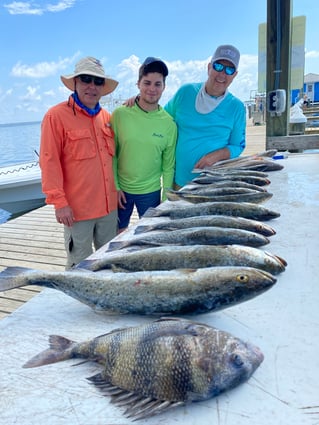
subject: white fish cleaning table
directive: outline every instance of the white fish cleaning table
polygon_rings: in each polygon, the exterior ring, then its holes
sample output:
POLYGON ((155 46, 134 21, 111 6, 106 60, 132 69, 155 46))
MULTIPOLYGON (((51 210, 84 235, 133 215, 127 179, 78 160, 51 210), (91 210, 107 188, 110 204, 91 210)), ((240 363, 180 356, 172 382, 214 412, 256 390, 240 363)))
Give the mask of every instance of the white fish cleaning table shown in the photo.
MULTIPOLYGON (((260 347, 265 356, 264 361, 248 382, 216 398, 171 410, 142 422, 148 425, 211 425, 264 425, 313 425, 319 422, 319 358, 318 354, 319 336, 319 218, 319 154, 294 154, 281 161, 285 169, 269 173, 271 184, 268 189, 274 196, 263 205, 282 213, 280 218, 267 222, 278 232, 264 249, 285 259, 289 263, 286 271, 279 276, 275 287, 254 299, 219 312, 188 317, 215 326, 260 347)), ((80 360, 72 360, 32 369, 23 369, 22 365, 33 356, 48 347, 48 335, 59 334, 77 341, 88 339, 117 328, 141 324, 154 319, 149 317, 108 315, 94 312, 90 308, 55 290, 45 289, 15 312, 0 322, 0 394, 0 423, 8 425, 16 424, 23 425, 116 425, 132 424, 131 420, 124 417, 122 409, 111 404, 109 398, 103 396, 85 378, 97 373, 100 367, 87 363, 72 367, 80 360)), ((94 255, 103 255, 103 248, 94 255)))

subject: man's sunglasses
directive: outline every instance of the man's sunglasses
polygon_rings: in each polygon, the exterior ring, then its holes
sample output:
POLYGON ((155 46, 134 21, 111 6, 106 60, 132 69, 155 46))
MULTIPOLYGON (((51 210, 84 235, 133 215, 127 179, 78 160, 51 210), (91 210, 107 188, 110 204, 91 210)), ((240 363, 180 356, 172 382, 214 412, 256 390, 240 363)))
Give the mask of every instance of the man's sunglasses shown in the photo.
POLYGON ((83 74, 78 76, 82 83, 88 84, 92 83, 92 80, 96 86, 100 86, 104 85, 105 81, 105 79, 101 77, 96 77, 89 75, 83 74))
POLYGON ((234 74, 236 70, 235 67, 223 65, 223 64, 218 62, 214 62, 212 65, 213 69, 218 72, 222 72, 224 70, 227 75, 232 75, 234 74))

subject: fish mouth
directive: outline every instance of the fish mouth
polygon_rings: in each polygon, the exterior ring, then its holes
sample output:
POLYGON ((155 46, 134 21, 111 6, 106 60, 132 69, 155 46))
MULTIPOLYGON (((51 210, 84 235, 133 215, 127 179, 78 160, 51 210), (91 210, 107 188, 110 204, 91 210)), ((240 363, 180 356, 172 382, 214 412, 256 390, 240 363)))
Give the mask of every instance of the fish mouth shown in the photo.
POLYGON ((259 270, 259 271, 262 276, 265 283, 265 286, 270 286, 274 285, 277 281, 277 278, 270 273, 263 270, 259 270))
POLYGON ((268 252, 269 251, 265 251, 266 254, 270 256, 269 257, 273 258, 275 261, 281 265, 283 270, 284 270, 286 266, 287 267, 288 264, 286 260, 279 256, 268 252))
POLYGON ((260 348, 259 347, 248 342, 246 342, 246 347, 254 356, 256 363, 257 366, 262 363, 264 359, 264 355, 260 348))

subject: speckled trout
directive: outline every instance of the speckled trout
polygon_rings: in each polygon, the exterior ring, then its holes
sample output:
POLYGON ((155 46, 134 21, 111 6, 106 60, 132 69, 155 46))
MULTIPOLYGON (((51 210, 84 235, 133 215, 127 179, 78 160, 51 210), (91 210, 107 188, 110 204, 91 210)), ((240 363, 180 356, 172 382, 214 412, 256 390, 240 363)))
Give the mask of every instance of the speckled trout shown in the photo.
POLYGON ((58 290, 97 310, 101 310, 111 313, 122 313, 147 315, 152 314, 195 314, 218 310, 234 305, 255 297, 272 287, 277 280, 272 274, 255 268, 245 267, 218 267, 204 268, 192 270, 148 271, 125 273, 115 273, 107 271, 96 272, 80 270, 76 270, 60 272, 36 270, 17 267, 9 267, 0 273, 0 292, 29 285, 38 285, 58 290))
POLYGON ((188 245, 184 246, 168 245, 142 249, 135 251, 117 251, 106 253, 100 258, 93 260, 84 260, 76 268, 85 268, 94 271, 105 269, 111 269, 115 272, 123 271, 164 270, 169 270, 185 268, 192 269, 221 266, 245 266, 259 268, 275 275, 284 271, 287 264, 285 260, 280 257, 256 248, 239 245, 188 245))
POLYGON ((175 407, 212 398, 247 381, 263 361, 264 357, 259 348, 234 336, 229 333, 207 325, 183 319, 163 318, 153 322, 134 327, 118 329, 84 342, 78 343, 57 335, 51 335, 49 339, 50 348, 39 354, 25 364, 25 368, 35 367, 75 358, 82 358, 97 362, 104 367, 100 372, 88 378, 89 382, 97 387, 102 394, 111 396, 114 403, 125 408, 124 415, 138 421, 175 407))
POLYGON ((184 218, 171 220, 163 219, 159 221, 155 220, 149 224, 140 225, 138 224, 134 231, 135 234, 138 234, 155 230, 172 230, 196 227, 214 226, 215 227, 234 228, 246 230, 253 232, 259 233, 265 236, 271 236, 276 234, 275 229, 263 222, 257 220, 247 219, 243 217, 236 217, 220 215, 208 215, 206 216, 200 216, 186 217, 184 218))
POLYGON ((180 191, 166 190, 166 196, 169 201, 173 201, 184 200, 188 202, 195 203, 212 202, 216 201, 220 202, 224 201, 235 202, 247 202, 259 204, 264 202, 271 198, 273 194, 267 191, 258 191, 250 189, 240 188, 223 188, 219 189, 211 190, 210 193, 198 193, 195 191, 185 191, 187 190, 180 191))
POLYGON ((155 208, 149 208, 144 215, 144 217, 152 217, 167 216, 173 219, 195 216, 214 215, 223 215, 241 217, 258 220, 265 221, 280 217, 281 214, 262 205, 258 204, 243 202, 203 202, 205 203, 193 204, 189 204, 185 203, 179 206, 175 205, 175 203, 168 204, 155 208))
POLYGON ((211 245, 234 244, 238 244, 248 246, 259 247, 267 244, 270 242, 268 238, 260 234, 253 232, 241 229, 206 226, 207 227, 197 227, 165 231, 151 232, 130 237, 130 239, 118 241, 111 241, 108 246, 108 250, 121 249, 130 246, 135 246, 145 245, 152 246, 175 245, 211 245))

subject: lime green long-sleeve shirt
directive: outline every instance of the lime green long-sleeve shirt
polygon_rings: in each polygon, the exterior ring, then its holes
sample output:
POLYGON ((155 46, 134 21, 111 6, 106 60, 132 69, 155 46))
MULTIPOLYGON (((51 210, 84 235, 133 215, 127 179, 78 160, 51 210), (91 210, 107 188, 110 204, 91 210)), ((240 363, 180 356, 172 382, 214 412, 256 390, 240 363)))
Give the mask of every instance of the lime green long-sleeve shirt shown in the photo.
POLYGON ((177 127, 171 116, 161 107, 154 111, 148 112, 143 110, 136 104, 132 107, 121 106, 114 111, 111 118, 111 124, 115 135, 116 155, 114 160, 115 182, 117 189, 132 194, 145 194, 161 189, 161 180, 162 182, 163 194, 162 198, 165 199, 165 189, 172 187, 174 177, 175 163, 175 151, 177 135, 177 127))

